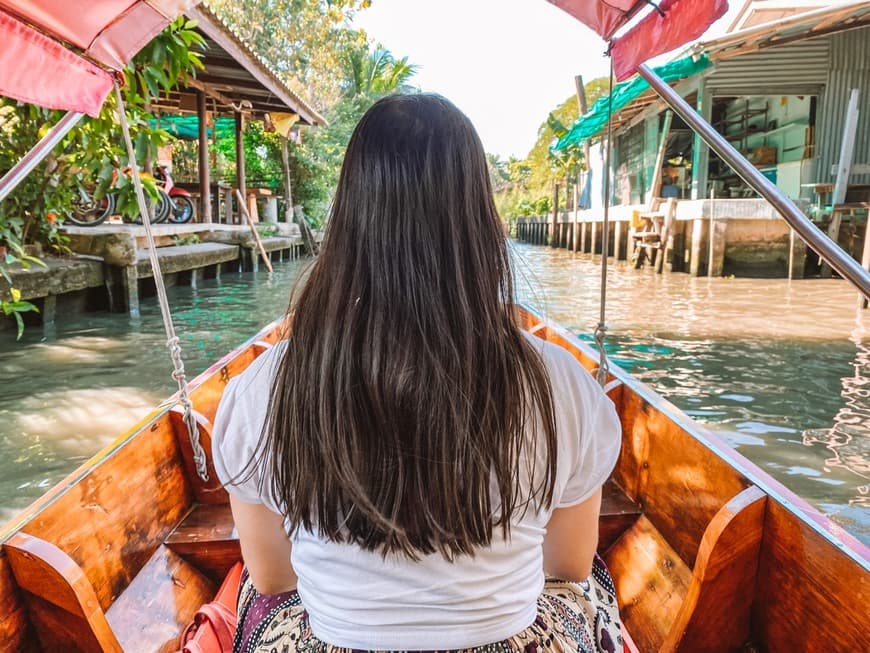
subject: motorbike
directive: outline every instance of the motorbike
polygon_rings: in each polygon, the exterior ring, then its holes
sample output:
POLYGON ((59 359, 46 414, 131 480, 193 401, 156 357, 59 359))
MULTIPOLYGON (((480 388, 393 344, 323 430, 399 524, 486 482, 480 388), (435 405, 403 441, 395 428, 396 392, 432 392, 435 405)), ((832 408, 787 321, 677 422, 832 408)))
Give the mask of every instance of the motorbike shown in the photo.
MULTIPOLYGON (((195 207, 191 193, 175 185, 168 165, 159 165, 154 175, 157 187, 158 198, 155 203, 150 196, 146 197, 146 203, 150 208, 153 204, 152 223, 158 223, 168 221, 177 224, 189 222, 194 217, 195 207)), ((110 191, 98 199, 94 197, 93 189, 82 184, 77 190, 70 209, 64 213, 65 221, 80 226, 98 226, 117 211, 118 205, 115 194, 110 191)), ((141 224, 141 218, 137 216, 122 216, 123 222, 141 224)), ((115 170, 114 177, 120 173, 115 170)))
POLYGON ((161 212, 162 221, 167 219, 173 223, 179 224, 188 222, 193 218, 195 209, 194 201, 190 192, 175 185, 169 166, 159 164, 154 176, 158 183, 161 199, 154 213, 161 212), (167 200, 164 205, 164 194, 167 200))

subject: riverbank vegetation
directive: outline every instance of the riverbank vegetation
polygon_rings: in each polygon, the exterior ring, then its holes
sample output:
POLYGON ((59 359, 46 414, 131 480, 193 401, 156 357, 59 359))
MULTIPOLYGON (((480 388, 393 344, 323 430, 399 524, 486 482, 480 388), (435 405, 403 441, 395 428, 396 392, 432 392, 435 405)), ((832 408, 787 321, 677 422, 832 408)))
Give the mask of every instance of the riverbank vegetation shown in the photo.
MULTIPOLYGON (((554 139, 561 137, 580 115, 577 97, 573 94, 549 113, 538 129, 536 142, 524 159, 512 157, 504 159, 492 154, 488 155, 490 171, 496 196, 496 204, 503 219, 509 221, 525 216, 545 215, 552 210, 553 187, 557 183, 573 185, 579 173, 586 169, 582 148, 574 147, 555 155, 549 149, 554 139)), ((608 79, 599 77, 586 84, 587 103, 590 105, 607 92, 608 79)))

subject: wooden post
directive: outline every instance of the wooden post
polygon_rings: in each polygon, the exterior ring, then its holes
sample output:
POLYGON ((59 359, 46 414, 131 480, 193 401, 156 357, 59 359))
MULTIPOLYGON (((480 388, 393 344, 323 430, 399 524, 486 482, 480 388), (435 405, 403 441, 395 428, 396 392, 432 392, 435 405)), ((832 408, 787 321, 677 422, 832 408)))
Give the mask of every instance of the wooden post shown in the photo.
MULTIPOLYGON (((870 215, 865 225, 865 230, 861 264, 866 270, 870 271, 870 215)), ((868 308, 868 299, 860 295, 859 296, 859 305, 864 309, 868 308)))
POLYGON ((56 316, 57 295, 49 294, 44 298, 42 310, 43 325, 47 325, 55 322, 56 316))
POLYGON ((703 218, 697 218, 693 220, 692 232, 691 251, 689 265, 689 271, 691 276, 699 276, 701 267, 700 269, 703 236, 704 230, 704 222, 703 218))
MULTIPOLYGON (((238 189, 236 191, 237 200, 239 203, 240 211, 249 225, 258 249, 268 271, 271 272, 273 271, 269 257, 264 248, 258 232, 254 223, 245 205, 243 197, 238 189)), ((255 259, 252 254, 252 263, 254 263, 255 259)))
POLYGON ((597 228, 597 222, 593 220, 590 224, 590 240, 589 251, 590 255, 594 256, 596 252, 597 228))
POLYGON ((659 252, 656 261, 655 267, 658 274, 662 273, 665 265, 675 218, 676 210, 676 200, 673 198, 668 198, 666 205, 662 230, 660 236, 659 252))
POLYGON ((240 196, 238 199, 240 207, 240 212, 246 205, 246 179, 243 135, 244 133, 244 115, 240 112, 235 112, 236 165, 236 183, 240 196))
POLYGON ((653 177, 649 194, 647 198, 647 205, 651 207, 653 198, 660 196, 662 183, 662 171, 669 133, 673 115, 669 109, 665 114, 657 156, 653 173, 653 177))
MULTIPOLYGON (((852 89, 845 118, 839 161, 837 165, 837 175, 833 192, 831 221, 828 230, 828 236, 833 240, 835 244, 839 242, 839 235, 842 218, 841 212, 836 207, 844 202, 849 178, 851 173, 851 167, 858 117, 858 112, 859 89, 852 89)), ((831 274, 831 269, 827 262, 823 260, 820 273, 821 278, 829 278, 831 274)))
POLYGON ((559 205, 559 182, 554 182, 552 216, 552 224, 550 230, 550 245, 554 247, 558 246, 558 227, 559 205))
POLYGON ((708 277, 713 277, 713 269, 714 248, 715 236, 715 191, 712 187, 710 190, 710 206, 709 229, 708 254, 708 277))
POLYGON ((614 221, 613 224, 614 231, 613 238, 613 255, 615 260, 624 260, 621 256, 622 242, 622 229, 623 223, 620 221, 614 221))
POLYGON ((282 170, 284 177, 286 206, 285 207, 285 220, 288 224, 293 222, 293 205, 291 181, 290 170, 288 140, 282 137, 281 142, 282 170))
POLYGON ((198 140, 198 158, 200 197, 200 215, 202 223, 209 223, 213 222, 210 176, 210 167, 208 145, 208 133, 206 103, 206 94, 202 91, 197 89, 198 140))

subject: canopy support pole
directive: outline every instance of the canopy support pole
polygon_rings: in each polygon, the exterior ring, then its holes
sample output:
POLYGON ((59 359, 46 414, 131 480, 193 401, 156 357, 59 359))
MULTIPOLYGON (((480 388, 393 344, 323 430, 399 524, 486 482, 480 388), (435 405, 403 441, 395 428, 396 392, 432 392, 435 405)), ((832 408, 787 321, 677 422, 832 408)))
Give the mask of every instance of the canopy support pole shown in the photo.
POLYGON ((708 144, 711 149, 742 177, 744 181, 772 205, 805 242, 821 256, 838 274, 847 279, 866 297, 870 299, 870 274, 808 219, 800 209, 753 166, 721 135, 706 121, 676 92, 646 64, 641 64, 637 70, 641 77, 646 80, 659 96, 708 144))
POLYGON ((30 151, 0 179, 0 201, 4 200, 24 179, 36 166, 43 161, 54 148, 85 115, 80 112, 67 112, 30 151))
MULTIPOLYGON (((602 228, 601 271, 599 321, 594 332, 594 337, 599 353, 599 364, 596 374, 597 381, 603 389, 607 383, 607 376, 609 372, 609 360, 607 356, 605 342, 607 329, 606 322, 606 302, 609 238, 609 211, 611 203, 611 173, 613 145, 613 97, 614 77, 613 58, 609 57, 610 67, 608 97, 608 118, 604 189, 604 200, 602 228)), ((593 237, 590 252, 594 257, 595 242, 593 237)))

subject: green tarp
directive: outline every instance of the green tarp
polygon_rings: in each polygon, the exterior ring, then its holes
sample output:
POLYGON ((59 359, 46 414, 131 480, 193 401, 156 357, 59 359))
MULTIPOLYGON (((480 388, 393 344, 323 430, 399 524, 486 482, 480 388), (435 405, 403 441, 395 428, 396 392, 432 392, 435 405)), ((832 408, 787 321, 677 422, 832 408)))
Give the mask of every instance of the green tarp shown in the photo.
MULTIPOLYGON (((573 144, 578 144, 602 132, 608 121, 608 111, 609 95, 598 99, 589 111, 578 119, 563 137, 550 149, 554 151, 562 150, 573 144)), ((665 82, 681 80, 695 75, 710 67, 711 63, 705 54, 698 58, 686 57, 653 69, 665 82)), ((624 108, 650 88, 649 84, 639 76, 616 85, 612 94, 614 113, 624 108)))
MULTIPOLYGON (((194 140, 198 138, 199 121, 197 116, 193 115, 165 115, 158 118, 153 118, 151 122, 152 127, 162 128, 178 138, 188 140, 194 140)), ((234 119, 230 117, 214 117, 213 126, 208 129, 208 135, 212 137, 213 129, 216 129, 218 138, 230 137, 234 135, 235 126, 234 119)))

